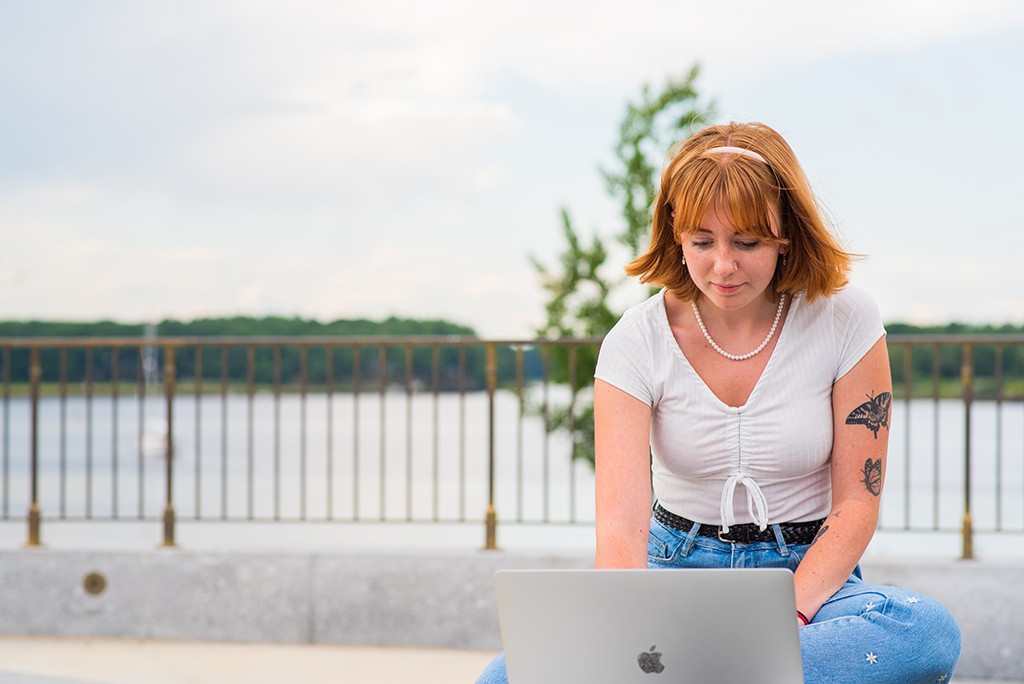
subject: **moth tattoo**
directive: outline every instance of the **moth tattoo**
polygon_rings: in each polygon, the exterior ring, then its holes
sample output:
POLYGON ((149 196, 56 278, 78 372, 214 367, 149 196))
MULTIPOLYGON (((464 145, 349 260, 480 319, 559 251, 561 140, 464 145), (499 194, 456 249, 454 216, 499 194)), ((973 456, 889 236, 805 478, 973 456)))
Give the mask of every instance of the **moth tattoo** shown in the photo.
POLYGON ((877 439, 878 432, 881 427, 889 428, 889 411, 892 397, 891 393, 884 392, 875 396, 867 395, 869 400, 856 408, 847 416, 845 423, 849 425, 864 425, 873 432, 875 439, 877 439))
POLYGON ((880 456, 879 458, 873 461, 869 457, 865 462, 863 470, 864 478, 861 482, 863 482, 870 493, 876 497, 880 496, 882 484, 882 460, 880 456))

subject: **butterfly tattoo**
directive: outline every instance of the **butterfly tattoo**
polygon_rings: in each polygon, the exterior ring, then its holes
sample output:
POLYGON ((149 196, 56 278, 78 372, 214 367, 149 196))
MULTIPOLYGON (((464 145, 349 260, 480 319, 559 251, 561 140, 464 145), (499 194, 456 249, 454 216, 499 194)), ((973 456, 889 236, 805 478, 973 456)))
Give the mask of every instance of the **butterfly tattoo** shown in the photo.
POLYGON ((873 461, 869 457, 865 462, 863 470, 864 476, 863 482, 870 493, 876 497, 880 496, 882 484, 882 460, 881 457, 873 461))
POLYGON ((867 395, 869 400, 856 408, 847 416, 845 423, 849 425, 864 425, 873 432, 876 440, 880 427, 889 428, 889 411, 892 397, 891 393, 884 392, 873 397, 869 394, 867 395))

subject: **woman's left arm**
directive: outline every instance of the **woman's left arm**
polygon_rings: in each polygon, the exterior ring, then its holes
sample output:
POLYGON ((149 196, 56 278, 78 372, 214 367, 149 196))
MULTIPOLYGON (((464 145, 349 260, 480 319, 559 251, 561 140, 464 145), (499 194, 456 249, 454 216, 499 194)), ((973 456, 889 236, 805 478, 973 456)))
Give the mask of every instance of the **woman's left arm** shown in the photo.
POLYGON ((834 383, 832 399, 834 427, 831 468, 832 509, 795 574, 797 609, 810 619, 831 596, 841 588, 861 558, 876 529, 887 454, 892 385, 885 337, 881 337, 852 370, 834 383))

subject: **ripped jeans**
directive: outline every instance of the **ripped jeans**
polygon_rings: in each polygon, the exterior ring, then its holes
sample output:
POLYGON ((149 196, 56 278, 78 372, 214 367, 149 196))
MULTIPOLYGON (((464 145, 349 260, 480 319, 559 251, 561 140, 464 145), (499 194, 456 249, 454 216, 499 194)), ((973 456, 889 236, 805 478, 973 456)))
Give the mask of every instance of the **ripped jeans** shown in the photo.
MULTIPOLYGON (((859 566, 843 586, 819 610, 809 625, 799 629, 804 676, 806 684, 920 684, 949 681, 959 658, 961 643, 960 631, 953 617, 941 604, 922 594, 896 587, 864 584, 859 566)), ((652 518, 648 549, 648 567, 669 569, 706 568, 780 567, 795 570, 809 547, 805 545, 786 546, 776 525, 777 541, 735 544, 697 535, 698 524, 685 533, 665 526, 652 518)), ((503 654, 499 655, 480 676, 476 684, 507 684, 503 654)))

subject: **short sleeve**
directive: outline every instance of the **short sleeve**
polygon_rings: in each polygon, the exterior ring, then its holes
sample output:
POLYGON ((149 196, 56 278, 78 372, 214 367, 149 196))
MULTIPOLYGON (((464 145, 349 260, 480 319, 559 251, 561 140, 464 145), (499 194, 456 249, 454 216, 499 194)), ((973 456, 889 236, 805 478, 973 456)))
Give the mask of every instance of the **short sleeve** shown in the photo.
POLYGON ((595 372, 595 377, 631 395, 649 406, 653 406, 651 345, 649 339, 649 334, 645 334, 640 324, 642 317, 627 312, 605 337, 600 349, 595 372))
POLYGON ((833 298, 836 351, 837 355, 836 379, 841 378, 851 370, 886 332, 876 302, 866 291, 856 286, 849 285, 833 298))

